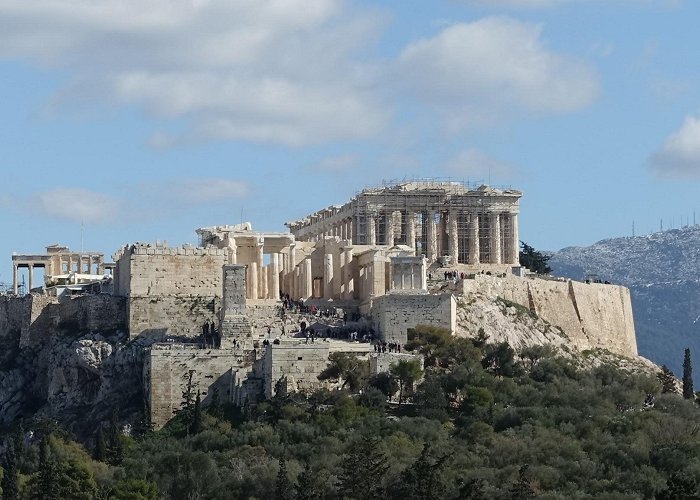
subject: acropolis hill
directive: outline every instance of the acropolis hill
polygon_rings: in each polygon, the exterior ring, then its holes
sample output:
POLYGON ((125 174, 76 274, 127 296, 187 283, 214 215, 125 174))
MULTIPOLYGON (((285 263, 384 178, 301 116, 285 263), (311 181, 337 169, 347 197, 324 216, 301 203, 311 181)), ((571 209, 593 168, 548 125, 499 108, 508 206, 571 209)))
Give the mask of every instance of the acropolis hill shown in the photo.
POLYGON ((369 358, 373 373, 387 370, 393 361, 416 357, 397 348, 407 341, 407 329, 420 325, 441 326, 458 335, 475 336, 481 329, 493 342, 506 340, 515 348, 536 344, 563 346, 572 353, 598 349, 635 359, 637 351, 629 291, 617 285, 556 280, 534 275, 520 266, 518 221, 520 192, 452 182, 420 181, 363 190, 347 203, 326 208, 286 224, 289 232, 255 232, 251 223, 198 228, 199 245, 171 247, 165 243, 131 243, 117 250, 109 264, 99 252, 74 252, 57 245, 48 246, 46 255, 13 255, 14 293, 0 299, 0 339, 3 349, 0 394, 1 420, 8 422, 36 411, 47 415, 91 413, 103 419, 111 404, 135 408, 144 400, 151 424, 162 427, 180 406, 187 383, 201 391, 204 401, 225 400, 240 406, 251 405, 281 389, 308 391, 329 384, 318 379, 333 351, 369 358), (29 268, 30 293, 18 294, 18 268, 29 268), (34 268, 44 268, 45 283, 35 288, 32 277, 34 268), (394 346, 388 353, 376 347, 385 343, 394 346))

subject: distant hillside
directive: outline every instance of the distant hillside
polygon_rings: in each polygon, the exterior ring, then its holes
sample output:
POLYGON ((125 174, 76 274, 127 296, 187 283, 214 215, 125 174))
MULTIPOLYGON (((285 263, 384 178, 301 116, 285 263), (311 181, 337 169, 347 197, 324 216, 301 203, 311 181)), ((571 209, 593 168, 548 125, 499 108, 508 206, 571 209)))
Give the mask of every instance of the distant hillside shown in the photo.
POLYGON ((682 372, 683 349, 690 346, 695 362, 695 379, 700 381, 700 226, 692 226, 681 229, 665 231, 645 236, 616 238, 603 240, 588 247, 567 247, 553 254, 550 262, 555 274, 581 280, 595 274, 600 279, 627 286, 631 289, 639 354, 661 364, 666 364, 679 376, 682 372))

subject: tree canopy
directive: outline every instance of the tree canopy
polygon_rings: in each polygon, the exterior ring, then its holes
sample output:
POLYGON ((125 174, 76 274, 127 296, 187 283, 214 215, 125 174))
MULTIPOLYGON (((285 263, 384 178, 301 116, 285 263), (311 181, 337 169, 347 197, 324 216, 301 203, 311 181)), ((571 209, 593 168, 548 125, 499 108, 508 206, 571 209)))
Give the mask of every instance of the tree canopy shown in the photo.
POLYGON ((549 267, 548 262, 552 257, 536 250, 525 242, 520 241, 521 249, 519 256, 520 265, 525 267, 536 273, 545 275, 551 273, 552 269, 549 267))

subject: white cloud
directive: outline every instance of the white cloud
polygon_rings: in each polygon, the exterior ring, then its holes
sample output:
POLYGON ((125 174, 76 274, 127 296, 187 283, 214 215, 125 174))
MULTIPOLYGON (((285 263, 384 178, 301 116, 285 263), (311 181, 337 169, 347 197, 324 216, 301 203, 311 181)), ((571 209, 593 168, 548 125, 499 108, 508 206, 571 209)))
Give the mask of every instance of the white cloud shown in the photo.
POLYGON ((36 193, 29 201, 33 209, 44 215, 54 218, 75 222, 96 223, 102 223, 112 221, 117 217, 120 206, 119 201, 108 195, 80 188, 57 188, 52 190, 36 193))
POLYGON ((688 116, 679 130, 670 136, 665 142, 662 147, 651 156, 650 163, 652 169, 659 177, 678 178, 700 178, 700 113, 693 116, 688 116))
POLYGON ((356 154, 344 154, 341 155, 325 158, 314 164, 309 167, 309 170, 321 172, 337 173, 347 171, 357 166, 359 159, 356 154))
MULTIPOLYGON (((0 3, 0 57, 25 58, 37 64, 67 70, 73 81, 59 93, 57 102, 75 106, 76 95, 116 104, 129 104, 142 108, 158 119, 184 118, 191 127, 184 135, 192 137, 260 141, 299 145, 341 139, 371 136, 383 128, 390 114, 367 89, 372 82, 373 69, 355 60, 354 52, 377 34, 381 20, 371 13, 348 13, 342 0, 127 0, 116 2, 95 2, 91 0, 7 0, 0 3)), ((159 132, 153 140, 161 147, 177 141, 159 132)))
POLYGON ((497 178, 512 178, 516 173, 514 168, 507 164, 492 158, 480 151, 474 148, 470 148, 460 152, 454 157, 446 162, 443 169, 451 175, 461 178, 482 181, 491 183, 490 179, 497 178))
POLYGON ((400 76, 419 99, 435 105, 444 112, 454 129, 471 124, 497 121, 524 113, 566 113, 584 108, 596 98, 599 92, 599 83, 596 70, 581 61, 551 52, 541 41, 542 26, 503 17, 488 17, 472 23, 461 23, 448 27, 434 37, 417 41, 407 46, 400 55, 398 66, 400 76))

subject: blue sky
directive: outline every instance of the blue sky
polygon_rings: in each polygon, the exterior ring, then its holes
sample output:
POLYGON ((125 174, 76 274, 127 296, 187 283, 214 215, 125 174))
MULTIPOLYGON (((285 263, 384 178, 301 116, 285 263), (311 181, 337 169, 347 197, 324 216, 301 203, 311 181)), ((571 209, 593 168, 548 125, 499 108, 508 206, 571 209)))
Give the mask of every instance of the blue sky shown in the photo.
POLYGON ((255 0, 125 0, 118 2, 86 0, 0 0, 0 168, 4 188, 0 193, 0 257, 0 283, 11 281, 10 253, 41 253, 47 244, 60 243, 80 250, 82 231, 84 248, 111 254, 125 242, 167 240, 172 244, 195 243, 195 227, 249 220, 260 230, 284 230, 283 223, 331 204, 344 202, 362 188, 398 178, 444 177, 522 189, 521 238, 536 247, 551 250, 617 236, 641 234, 694 221, 700 175, 700 3, 695 0, 435 0, 429 1, 255 0))

